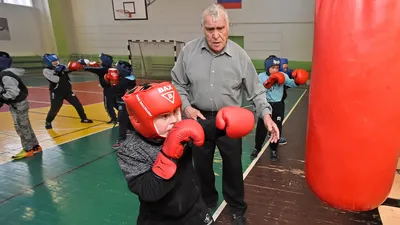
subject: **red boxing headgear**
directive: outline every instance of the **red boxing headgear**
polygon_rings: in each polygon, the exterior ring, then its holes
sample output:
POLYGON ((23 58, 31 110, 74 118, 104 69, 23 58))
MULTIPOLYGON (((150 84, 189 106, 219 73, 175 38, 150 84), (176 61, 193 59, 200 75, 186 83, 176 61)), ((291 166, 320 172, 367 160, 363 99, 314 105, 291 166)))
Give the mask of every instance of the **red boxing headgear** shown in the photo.
POLYGON ((119 82, 120 79, 119 74, 116 68, 109 68, 108 71, 108 78, 111 85, 112 86, 116 86, 119 82))
POLYGON ((125 94, 123 98, 133 127, 142 135, 147 138, 157 139, 158 138, 162 138, 156 128, 154 122, 156 117, 163 114, 173 112, 182 105, 182 102, 178 92, 170 82, 163 82, 161 83, 154 83, 143 86, 138 86, 125 94))

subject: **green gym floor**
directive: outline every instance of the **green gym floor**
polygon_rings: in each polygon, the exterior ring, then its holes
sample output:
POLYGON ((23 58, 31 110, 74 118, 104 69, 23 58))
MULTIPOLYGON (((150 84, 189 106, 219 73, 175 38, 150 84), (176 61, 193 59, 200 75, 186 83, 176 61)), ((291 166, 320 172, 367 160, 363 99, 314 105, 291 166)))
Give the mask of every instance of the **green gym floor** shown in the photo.
MULTIPOLYGON (((116 139, 119 129, 116 127, 44 150, 41 154, 31 158, 15 162, 8 162, 0 165, 0 210, 1 214, 0 223, 5 225, 36 224, 62 225, 115 224, 134 224, 138 213, 139 203, 137 197, 128 190, 126 183, 117 163, 115 150, 111 148, 116 139)), ((245 138, 243 144, 243 170, 245 171, 251 163, 250 156, 254 143, 254 131, 245 138)), ((287 113, 291 109, 299 98, 305 91, 305 89, 290 89, 287 104, 287 113)), ((221 178, 222 170, 221 158, 217 151, 214 162, 217 188, 221 191, 221 178)), ((223 199, 221 192, 220 203, 223 199)), ((81 81, 78 76, 75 80, 81 81)))
MULTIPOLYGON (((108 127, 96 132, 88 134, 84 132, 80 133, 81 136, 47 148, 41 153, 34 157, 18 161, 6 161, 0 164, 0 225, 52 225, 127 224, 134 225, 138 214, 139 204, 137 197, 129 191, 116 159, 116 151, 111 148, 117 138, 118 128, 108 127)), ((260 224, 380 224, 379 216, 376 211, 355 215, 331 209, 319 201, 310 192, 305 184, 303 171, 305 130, 308 101, 308 90, 304 88, 290 88, 288 92, 288 97, 286 101, 286 113, 288 124, 284 126, 283 136, 287 138, 289 143, 282 148, 282 160, 276 165, 272 165, 268 158, 268 150, 254 161, 249 158, 254 146, 255 127, 249 135, 244 138, 242 161, 245 180, 246 200, 249 205, 247 216, 250 224, 260 224), (309 215, 305 210, 304 204, 310 204, 317 207, 319 213, 309 215), (293 180, 297 185, 297 190, 285 191, 285 183, 293 180), (288 205, 298 204, 295 211, 289 209, 288 205), (320 217, 328 216, 330 219, 315 220, 315 216, 320 217), (298 196, 302 196, 304 201, 296 200, 298 196), (295 166, 297 172, 287 172, 292 170, 295 166), (334 216, 340 214, 340 221, 334 216), (283 213, 283 208, 290 211, 283 213), (300 219, 307 223, 299 223, 300 219), (279 192, 286 195, 278 196, 279 192)), ((215 152, 214 166, 216 177, 216 185, 220 194, 219 201, 220 205, 213 214, 219 224, 229 224, 229 215, 224 208, 224 204, 221 191, 222 161, 218 151, 215 152)), ((84 87, 97 79, 92 78, 76 76, 74 86, 84 87)), ((27 86, 39 86, 44 85, 32 78, 27 86)), ((98 120, 98 126, 102 126, 105 121, 98 120)), ((71 118, 61 116, 59 120, 66 120, 71 118)), ((249 105, 244 101, 244 108, 249 105)), ((0 128, 0 133, 6 133, 0 128)))

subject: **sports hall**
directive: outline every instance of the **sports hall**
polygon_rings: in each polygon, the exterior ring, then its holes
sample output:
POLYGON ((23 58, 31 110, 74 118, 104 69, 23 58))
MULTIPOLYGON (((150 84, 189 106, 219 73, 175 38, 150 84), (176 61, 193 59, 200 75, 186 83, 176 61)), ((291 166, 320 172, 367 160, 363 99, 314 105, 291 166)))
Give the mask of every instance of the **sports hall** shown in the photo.
MULTIPOLYGON (((230 20, 229 39, 240 45, 251 58, 258 73, 264 71, 264 59, 273 54, 288 58, 290 68, 303 68, 309 72, 310 78, 306 85, 288 89, 283 130, 287 144, 280 146, 280 159, 276 162, 271 162, 268 150, 269 140, 264 143, 261 153, 254 159, 250 157, 254 148, 255 128, 244 138, 242 160, 245 189, 245 199, 248 204, 246 215, 248 224, 310 225, 319 224, 352 225, 371 224, 400 225, 400 160, 391 172, 392 184, 382 188, 387 195, 378 206, 366 211, 351 211, 338 209, 322 201, 309 187, 305 170, 310 125, 315 123, 312 116, 316 101, 326 101, 325 107, 339 103, 320 98, 314 94, 319 82, 327 77, 334 88, 323 90, 333 94, 362 93, 346 91, 366 80, 376 79, 367 73, 374 68, 358 69, 360 78, 352 77, 346 84, 337 82, 328 71, 320 71, 324 64, 338 61, 324 62, 329 57, 315 59, 315 48, 324 48, 314 43, 316 39, 329 39, 323 31, 316 29, 318 23, 330 24, 329 15, 333 15, 344 24, 342 28, 365 29, 370 38, 359 37, 359 49, 354 54, 345 52, 335 57, 353 57, 362 51, 369 55, 379 52, 366 47, 374 41, 375 26, 369 30, 364 22, 399 21, 400 17, 391 11, 400 10, 400 4, 392 0, 382 0, 381 5, 354 3, 345 4, 338 0, 284 0, 278 1, 256 0, 95 0, 0 0, 0 51, 7 51, 13 58, 13 67, 25 69, 25 74, 21 78, 29 90, 29 118, 43 151, 32 157, 20 160, 10 159, 22 149, 7 104, 0 109, 0 225, 45 225, 136 224, 139 207, 139 200, 127 187, 125 179, 117 162, 116 150, 112 148, 118 136, 118 125, 108 124, 109 118, 104 108, 102 89, 96 76, 88 72, 71 72, 73 91, 78 97, 92 123, 82 124, 75 110, 69 103, 65 102, 53 123, 53 129, 45 129, 45 119, 50 107, 48 82, 43 75, 42 55, 46 53, 56 53, 63 64, 81 59, 98 61, 100 52, 114 56, 114 62, 122 60, 131 62, 138 85, 150 82, 170 81, 172 69, 181 50, 187 42, 203 35, 201 27, 201 13, 208 5, 218 2, 226 5, 230 20), (383 8, 385 13, 376 13, 376 8, 383 8), (347 23, 344 19, 354 19, 347 23)), ((386 118, 400 113, 399 108, 390 96, 387 101, 376 97, 372 101, 382 100, 382 111, 398 112, 379 115, 383 125, 377 128, 377 136, 355 135, 347 126, 318 135, 329 136, 331 145, 338 146, 336 138, 342 141, 345 135, 359 146, 354 149, 343 143, 344 149, 330 154, 346 154, 341 157, 354 157, 355 164, 360 164, 359 176, 370 176, 371 186, 383 172, 380 167, 386 151, 399 151, 398 131, 384 128, 390 124, 386 118), (376 145, 376 160, 369 158, 368 169, 356 158, 369 153, 369 145, 376 145), (385 141, 379 143, 369 140, 381 138, 385 141)), ((230 215, 222 194, 222 158, 217 150, 214 160, 215 183, 219 193, 218 207, 212 212, 217 224, 230 224, 230 215)), ((400 50, 398 46, 388 46, 393 42, 389 41, 381 47, 391 49, 395 54, 376 59, 380 62, 399 61, 400 50)), ((343 101, 354 101, 354 108, 363 119, 367 120, 357 103, 358 98, 348 96, 343 101)), ((392 22, 393 30, 391 38, 399 38, 400 26, 392 22)), ((386 85, 387 94, 398 87, 377 80, 378 85, 386 85)), ((242 108, 253 109, 244 95, 242 108)), ((371 84, 367 84, 362 91, 376 92, 371 84)), ((399 118, 391 118, 392 124, 399 125, 399 118)), ((345 170, 344 166, 337 165, 338 172, 345 170)), ((343 69, 355 73, 347 64, 343 69)), ((326 157, 321 159, 322 163, 331 161, 326 157)), ((337 41, 347 41, 342 35, 337 41)), ((362 59, 353 63, 366 63, 362 59)), ((322 142, 329 140, 318 136, 322 142)), ((367 183, 364 190, 370 190, 367 183)), ((320 108, 322 114, 328 112, 320 108)))

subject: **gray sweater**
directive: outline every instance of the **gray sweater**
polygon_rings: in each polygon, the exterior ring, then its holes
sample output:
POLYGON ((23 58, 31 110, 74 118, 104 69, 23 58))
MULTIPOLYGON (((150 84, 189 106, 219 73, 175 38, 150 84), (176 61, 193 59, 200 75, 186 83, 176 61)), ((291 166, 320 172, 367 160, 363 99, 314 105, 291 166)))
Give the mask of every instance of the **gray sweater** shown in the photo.
POLYGON ((117 159, 120 167, 126 179, 129 190, 138 196, 141 203, 139 217, 144 221, 149 220, 156 221, 160 220, 164 221, 169 220, 173 221, 181 217, 190 210, 199 199, 200 193, 195 176, 194 169, 192 163, 192 153, 190 148, 186 148, 184 153, 177 163, 177 171, 171 179, 165 180, 159 177, 152 171, 152 167, 162 147, 163 141, 158 142, 146 139, 138 133, 134 133, 125 140, 120 147, 117 153, 117 159))
POLYGON ((153 164, 162 146, 161 143, 153 142, 155 143, 144 141, 141 136, 137 135, 137 133, 132 134, 134 135, 129 135, 120 147, 117 153, 118 158, 118 162, 123 173, 126 179, 129 180, 138 176, 151 170, 153 164))
MULTIPOLYGON (((0 84, 0 93, 3 93, 0 97, 6 100, 12 100, 16 98, 19 94, 20 93, 20 89, 18 88, 18 84, 19 84, 17 80, 9 76, 5 76, 2 78, 2 82, 4 86, 4 89, 0 84)), ((13 73, 18 76, 22 76, 25 72, 25 70, 24 69, 10 68, 8 69, 3 70, 5 71, 9 71, 13 73)))

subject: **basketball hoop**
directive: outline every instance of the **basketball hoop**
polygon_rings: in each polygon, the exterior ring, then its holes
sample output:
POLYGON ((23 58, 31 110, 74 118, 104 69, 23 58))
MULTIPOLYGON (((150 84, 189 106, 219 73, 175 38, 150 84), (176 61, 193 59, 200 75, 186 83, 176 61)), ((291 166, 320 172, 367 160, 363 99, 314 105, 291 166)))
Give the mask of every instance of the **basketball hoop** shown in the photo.
POLYGON ((124 15, 129 18, 132 18, 132 15, 136 13, 134 12, 132 12, 128 10, 120 9, 119 9, 115 10, 115 11, 124 15))

